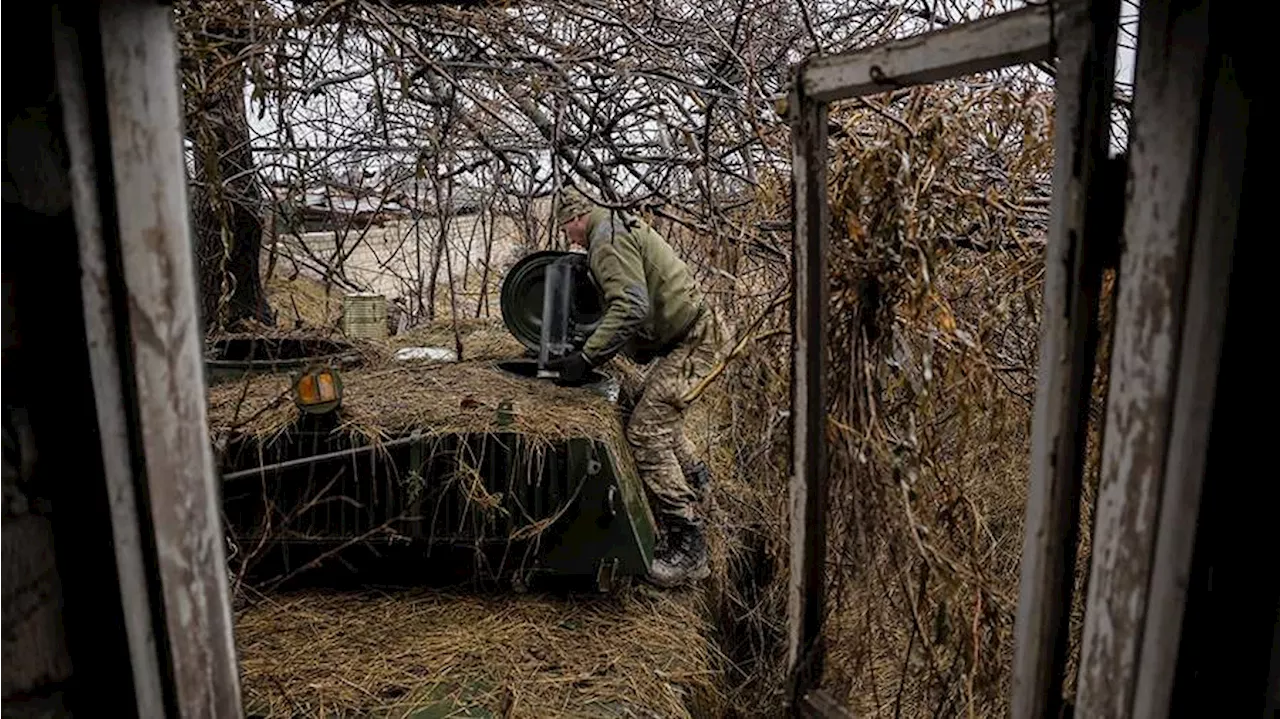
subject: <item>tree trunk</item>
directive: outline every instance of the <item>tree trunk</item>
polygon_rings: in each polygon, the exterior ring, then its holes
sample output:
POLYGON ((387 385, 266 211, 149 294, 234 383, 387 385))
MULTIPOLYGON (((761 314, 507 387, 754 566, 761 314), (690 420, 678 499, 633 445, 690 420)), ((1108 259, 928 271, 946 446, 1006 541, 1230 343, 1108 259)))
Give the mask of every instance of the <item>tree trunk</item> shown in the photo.
MULTIPOLYGON (((260 272, 263 225, 260 213, 264 204, 252 155, 245 100, 246 75, 243 62, 231 60, 242 47, 224 41, 228 37, 243 38, 248 45, 247 20, 235 11, 225 14, 226 26, 208 30, 222 41, 193 49, 187 85, 188 106, 187 127, 194 146, 192 209, 204 323, 208 332, 226 329, 248 319, 272 325, 275 317, 267 302, 260 272)), ((194 39, 197 46, 202 42, 198 34, 194 39)))

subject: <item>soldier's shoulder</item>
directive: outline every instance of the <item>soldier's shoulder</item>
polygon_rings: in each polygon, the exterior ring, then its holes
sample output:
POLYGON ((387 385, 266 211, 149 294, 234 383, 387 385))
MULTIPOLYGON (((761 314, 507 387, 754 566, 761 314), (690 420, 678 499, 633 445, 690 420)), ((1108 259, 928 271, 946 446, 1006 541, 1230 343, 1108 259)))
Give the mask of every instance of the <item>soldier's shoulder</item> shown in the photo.
POLYGON ((610 247, 616 248, 620 246, 637 246, 641 241, 642 233, 638 231, 636 226, 628 222, 626 217, 619 213, 613 213, 611 216, 596 226, 591 233, 591 246, 610 247))
POLYGON ((588 227, 596 227, 608 218, 610 210, 599 205, 593 205, 588 214, 588 227))
POLYGON ((605 244, 613 238, 614 230, 610 210, 596 206, 590 213, 587 226, 587 231, 590 242, 589 247, 593 250, 605 244))

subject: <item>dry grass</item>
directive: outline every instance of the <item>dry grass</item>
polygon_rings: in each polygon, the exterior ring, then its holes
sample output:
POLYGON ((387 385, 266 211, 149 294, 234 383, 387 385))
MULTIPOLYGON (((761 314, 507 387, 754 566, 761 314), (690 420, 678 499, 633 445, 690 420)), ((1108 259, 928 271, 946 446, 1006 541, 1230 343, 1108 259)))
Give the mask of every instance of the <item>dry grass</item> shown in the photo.
POLYGON ((1043 264, 1044 216, 1029 203, 1040 200, 1052 160, 1046 95, 1034 89, 998 84, 985 89, 968 86, 962 95, 946 85, 912 91, 901 104, 902 117, 915 136, 854 110, 842 117, 851 139, 839 147, 832 160, 832 306, 830 395, 832 496, 831 615, 826 634, 832 650, 827 680, 860 715, 994 716, 1005 712, 1026 483, 1043 264))
POLYGON ((438 347, 455 350, 460 342, 462 349, 461 360, 503 359, 517 357, 525 352, 525 347, 511 335, 500 320, 485 318, 458 319, 456 325, 450 320, 437 321, 390 337, 387 345, 395 350, 404 347, 438 347))
MULTIPOLYGON (((977 78, 872 99, 874 109, 832 106, 829 609, 826 685, 863 716, 996 716, 1005 713, 1044 253, 1052 100, 1043 86, 977 78)), ((705 448, 717 479, 712 510, 713 579, 707 584, 705 609, 676 598, 631 594, 619 605, 413 592, 384 595, 291 595, 266 600, 239 617, 249 703, 273 715, 378 707, 400 716, 417 699, 467 691, 488 710, 518 717, 582 713, 622 696, 643 695, 666 715, 777 715, 784 689, 790 343, 785 315, 766 322, 757 341, 703 399, 689 432, 705 448), (694 694, 726 700, 689 706, 654 669, 705 678, 694 694)), ((616 411, 590 394, 501 375, 486 362, 522 349, 495 322, 444 323, 394 337, 377 351, 407 346, 461 347, 464 363, 391 365, 384 361, 347 373, 346 429, 375 437, 417 429, 425 432, 492 431, 503 400, 515 400, 518 431, 546 438, 603 430, 617 437, 616 411)), ((787 281, 785 234, 753 233, 757 221, 789 219, 787 176, 758 166, 758 201, 687 234, 662 226, 729 317, 752 318, 787 281)), ((209 417, 217 432, 245 432, 269 440, 296 418, 286 379, 214 388, 209 417)), ((336 326, 341 296, 325 297, 321 284, 270 282, 283 325, 336 326)), ((434 317, 473 313, 480 297, 441 291, 434 317)), ((786 130, 780 123, 760 130, 785 158, 786 130)))
MULTIPOLYGON (((488 361, 445 363, 410 361, 392 364, 379 364, 343 372, 344 398, 339 411, 344 429, 374 439, 418 431, 428 435, 451 433, 514 431, 533 438, 552 440, 578 436, 615 440, 621 433, 615 406, 599 395, 585 388, 568 388, 507 373, 488 361), (510 401, 513 421, 509 426, 499 425, 499 406, 510 401)), ((213 435, 240 434, 267 440, 287 430, 301 414, 290 399, 291 378, 284 375, 264 375, 212 387, 209 393, 209 423, 213 435)))
MULTIPOLYGON (((747 682, 743 671, 767 673, 776 681, 777 661, 759 662, 752 655, 769 643, 767 638, 744 636, 738 657, 724 657, 720 648, 724 633, 740 625, 766 626, 765 633, 777 632, 776 617, 755 615, 738 597, 755 598, 760 554, 785 553, 785 546, 761 545, 779 534, 777 509, 783 499, 766 484, 739 481, 733 464, 733 427, 720 410, 725 395, 710 391, 691 412, 685 431, 709 456, 719 489, 710 512, 714 578, 698 591, 663 593, 641 586, 608 600, 409 591, 352 593, 313 592, 266 596, 237 614, 237 630, 247 711, 265 716, 523 716, 660 717, 758 715, 754 708, 777 707, 778 695, 756 696, 761 681, 747 682), (741 526, 749 513, 756 517, 751 527, 741 526)), ((588 435, 619 442, 621 425, 615 407, 593 393, 507 375, 483 359, 458 363, 391 363, 385 358, 399 346, 451 346, 455 329, 446 321, 373 346, 367 367, 343 372, 346 399, 342 412, 345 429, 375 437, 416 430, 430 433, 495 431, 497 404, 515 399, 515 430, 541 439, 588 435)), ((289 378, 267 376, 211 387, 209 415, 214 434, 236 432, 271 441, 298 416, 288 396, 289 378)), ((635 393, 644 369, 620 360, 608 369, 621 380, 624 395, 635 393)), ((459 322, 464 348, 494 330, 492 322, 459 322)), ((512 356, 499 345, 495 356, 512 356)))
MULTIPOLYGON (((610 599, 510 595, 492 596, 424 590, 348 592, 314 591, 262 596, 237 614, 236 630, 247 713, 256 717, 307 716, 699 717, 723 715, 722 675, 726 664, 718 651, 702 592, 663 593, 638 586, 610 599)), ((400 346, 451 346, 456 334, 448 321, 373 345, 365 367, 344 372, 344 429, 377 438, 416 430, 428 433, 515 431, 540 440, 586 435, 620 443, 621 426, 617 407, 589 390, 565 388, 504 373, 486 359, 449 363, 388 361, 388 355, 400 346), (496 411, 505 400, 513 403, 514 424, 499 428, 496 411)), ((285 431, 298 416, 289 396, 289 376, 261 376, 211 387, 208 414, 213 434, 244 433, 268 442, 285 431)), ((523 349, 511 339, 494 339, 491 321, 459 322, 465 356, 509 357, 523 349)), ((636 368, 620 361, 617 374, 634 385, 636 368)), ((717 556, 725 553, 717 535, 717 556)))
POLYGON ((616 598, 575 600, 544 596, 481 596, 421 590, 353 593, 298 593, 273 596, 239 612, 236 625, 247 712, 257 716, 520 717, 680 717, 720 715, 722 698, 717 692, 719 659, 697 597, 692 593, 659 593, 639 586, 616 598))
MULTIPOLYGON (((486 308, 486 317, 476 317, 466 314, 453 322, 448 292, 442 292, 436 299, 436 319, 387 338, 385 345, 392 348, 412 346, 435 346, 453 349, 457 338, 462 338, 464 359, 506 358, 517 355, 525 349, 505 328, 496 310, 501 278, 494 272, 487 278, 491 288, 486 296, 495 308, 486 308)), ((304 331, 314 334, 340 336, 344 290, 330 286, 327 292, 323 282, 303 275, 290 279, 278 274, 265 281, 268 302, 277 313, 277 327, 267 331, 274 334, 304 331)), ((475 311, 474 293, 460 294, 466 305, 458 308, 463 314, 475 311)), ((389 305, 388 312, 398 311, 389 305)))
POLYGON ((343 292, 330 286, 328 294, 322 282, 303 276, 290 279, 277 275, 266 279, 267 301, 278 314, 276 323, 281 327, 337 328, 341 321, 343 292))
MULTIPOLYGON (((496 367, 497 361, 522 357, 526 350, 498 321, 478 318, 438 321, 380 341, 360 341, 353 343, 363 359, 361 366, 343 371, 344 398, 340 413, 344 429, 373 439, 415 431, 431 434, 497 431, 499 406, 511 402, 515 423, 500 429, 551 440, 583 435, 613 440, 621 436, 616 408, 589 389, 558 387, 551 383, 518 377, 496 367), (425 360, 393 361, 395 350, 407 347, 439 347, 455 351, 460 343, 462 362, 437 362, 425 360)), ((288 430, 301 414, 290 398, 291 376, 284 374, 252 376, 211 386, 208 393, 208 420, 213 436, 240 434, 266 441, 288 430)), ((309 325, 298 331, 259 333, 263 337, 330 337, 325 329, 309 325)), ((614 373, 624 378, 635 370, 621 361, 614 373)), ((310 292, 308 281, 296 280, 288 286, 310 292)))

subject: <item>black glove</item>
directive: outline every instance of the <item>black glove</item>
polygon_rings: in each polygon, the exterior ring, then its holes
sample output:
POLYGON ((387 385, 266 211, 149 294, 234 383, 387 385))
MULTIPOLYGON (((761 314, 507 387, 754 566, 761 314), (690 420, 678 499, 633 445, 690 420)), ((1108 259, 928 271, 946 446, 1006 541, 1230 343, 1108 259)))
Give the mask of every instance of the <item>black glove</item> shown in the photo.
POLYGON ((558 372, 560 382, 567 384, 577 384, 582 382, 591 368, 590 364, 583 353, 579 351, 548 362, 548 368, 558 372))

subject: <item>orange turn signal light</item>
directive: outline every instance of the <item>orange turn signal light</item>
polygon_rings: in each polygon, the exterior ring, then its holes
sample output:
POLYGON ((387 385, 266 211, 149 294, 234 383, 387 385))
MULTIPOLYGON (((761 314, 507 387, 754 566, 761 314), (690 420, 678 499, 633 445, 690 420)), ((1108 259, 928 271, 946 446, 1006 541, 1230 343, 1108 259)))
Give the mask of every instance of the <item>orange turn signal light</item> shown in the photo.
POLYGON ((337 371, 331 368, 318 368, 305 371, 295 379, 293 386, 294 403, 304 412, 315 413, 325 413, 340 407, 342 396, 342 386, 341 379, 337 371))

